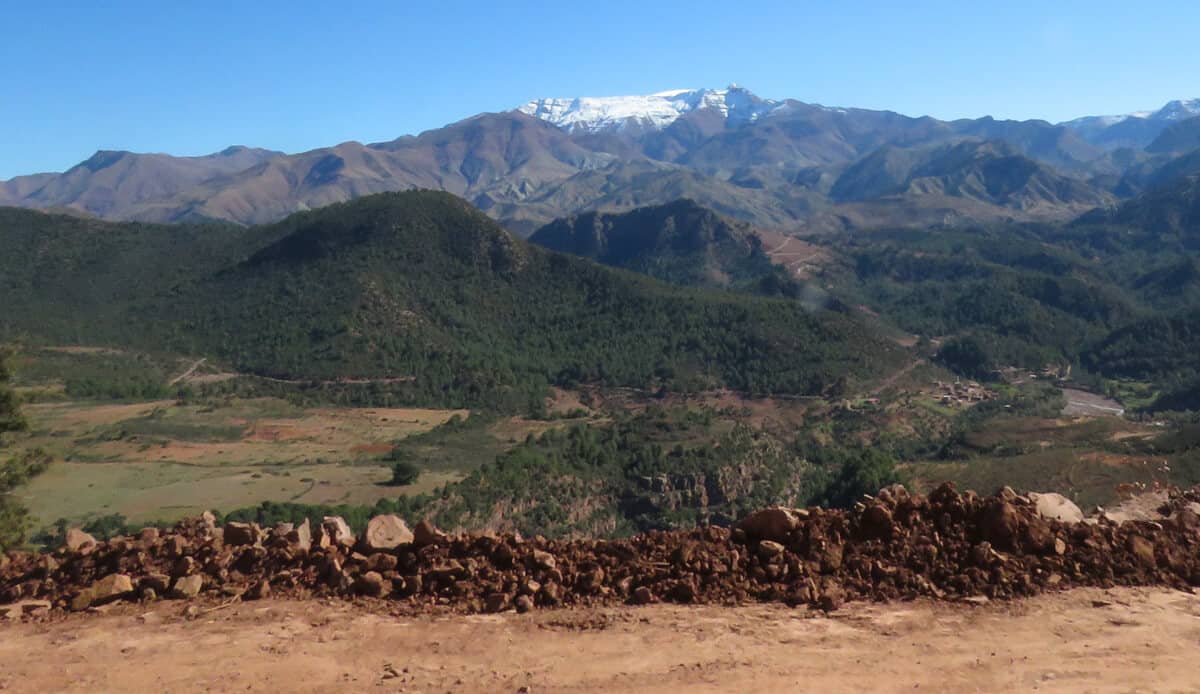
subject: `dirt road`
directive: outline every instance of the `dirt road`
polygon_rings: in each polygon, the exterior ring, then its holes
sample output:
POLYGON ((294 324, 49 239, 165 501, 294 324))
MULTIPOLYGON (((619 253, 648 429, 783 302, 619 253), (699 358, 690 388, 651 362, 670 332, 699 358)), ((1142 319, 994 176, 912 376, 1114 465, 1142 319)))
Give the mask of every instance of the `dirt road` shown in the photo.
POLYGON ((920 601, 885 605, 853 604, 829 617, 779 606, 729 608, 663 606, 593 610, 540 611, 527 615, 397 618, 345 603, 270 601, 235 605, 189 621, 180 617, 181 603, 123 607, 107 615, 76 615, 55 623, 0 626, 0 690, 19 692, 78 691, 232 692, 243 691, 519 692, 527 692, 834 691, 1068 691, 1073 692, 1196 691, 1200 683, 1195 657, 1200 637, 1200 597, 1162 590, 1123 589, 1106 591, 1088 589, 1008 603, 978 606, 920 601))

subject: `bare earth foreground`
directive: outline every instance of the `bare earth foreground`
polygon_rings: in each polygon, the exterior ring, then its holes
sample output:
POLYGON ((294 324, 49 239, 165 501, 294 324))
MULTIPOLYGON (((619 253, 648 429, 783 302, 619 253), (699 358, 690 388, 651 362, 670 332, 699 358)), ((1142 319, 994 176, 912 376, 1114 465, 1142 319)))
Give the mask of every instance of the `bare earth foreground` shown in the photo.
POLYGON ((1200 640, 1200 596, 1160 589, 1080 589, 1016 601, 974 605, 920 601, 884 604, 854 603, 830 615, 773 604, 738 608, 667 606, 542 610, 527 614, 399 618, 341 601, 269 601, 210 608, 194 619, 182 618, 180 603, 122 606, 102 615, 74 615, 46 623, 23 623, 0 627, 0 690, 23 692, 78 691, 102 692, 281 691, 513 692, 842 691, 951 691, 1192 692, 1200 689, 1196 655, 1200 640))

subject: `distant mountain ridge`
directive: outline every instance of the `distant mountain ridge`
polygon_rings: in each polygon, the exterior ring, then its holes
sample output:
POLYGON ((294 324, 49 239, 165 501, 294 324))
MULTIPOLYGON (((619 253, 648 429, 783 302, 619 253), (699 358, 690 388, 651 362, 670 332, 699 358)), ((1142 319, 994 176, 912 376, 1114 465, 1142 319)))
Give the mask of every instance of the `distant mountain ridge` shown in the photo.
POLYGON ((1144 148, 1173 123, 1200 116, 1200 98, 1182 100, 1172 100, 1156 111, 1143 111, 1120 115, 1080 117, 1060 124, 1077 132, 1090 143, 1112 149, 1124 147, 1144 148))
POLYGON ((724 215, 770 230, 819 231, 980 221, 1061 219, 1168 182, 1193 170, 1185 148, 1196 141, 1185 116, 1200 108, 1198 100, 1173 102, 1157 112, 1055 123, 984 118, 948 121, 866 109, 828 107, 789 99, 765 99, 733 84, 725 89, 672 90, 645 96, 533 100, 510 112, 481 114, 431 131, 374 144, 351 142, 294 154, 238 147, 200 158, 102 151, 67 172, 20 177, 0 183, 0 204, 88 214, 106 219, 166 223, 222 220, 250 226, 372 193, 424 189, 443 190, 463 197, 522 236, 557 218, 594 211, 617 212, 689 198, 724 215), (930 161, 930 153, 958 146, 992 153, 930 161), (934 168, 916 176, 901 161, 934 168), (1136 148, 1113 149, 1117 140, 1139 142, 1136 148))

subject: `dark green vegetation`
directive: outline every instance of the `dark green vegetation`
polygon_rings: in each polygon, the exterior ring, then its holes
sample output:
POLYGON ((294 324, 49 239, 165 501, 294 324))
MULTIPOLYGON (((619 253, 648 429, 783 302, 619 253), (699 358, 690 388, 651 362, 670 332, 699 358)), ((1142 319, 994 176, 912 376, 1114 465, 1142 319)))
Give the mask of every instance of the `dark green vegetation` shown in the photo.
POLYGON ((0 352, 0 552, 24 544, 28 527, 28 515, 26 510, 12 495, 16 489, 44 470, 49 461, 37 451, 10 458, 4 451, 5 438, 8 434, 26 429, 26 423, 19 410, 17 398, 9 387, 10 373, 5 362, 6 354, 0 352))
POLYGON ((541 228, 530 237, 531 242, 553 250, 586 257, 606 265, 623 268, 681 285, 731 287, 762 293, 798 296, 800 289, 798 283, 788 277, 785 270, 773 264, 764 249, 761 239, 747 224, 734 222, 689 200, 684 199, 663 205, 639 208, 623 214, 592 212, 555 221, 541 228))
MULTIPOLYGON (((1156 190, 1109 213, 1092 215, 1070 225, 1020 225, 882 232, 845 239, 825 240, 841 259, 826 270, 824 280, 848 302, 865 304, 905 331, 942 342, 932 348, 939 362, 976 380, 990 378, 998 368, 1014 366, 1029 370, 1071 365, 1074 380, 1099 387, 1108 379, 1152 384, 1153 390, 1167 394, 1193 391, 1200 363, 1200 319, 1193 306, 1200 300, 1200 271, 1195 254, 1200 236, 1200 216, 1195 216, 1195 181, 1166 190, 1156 190)), ((1173 395, 1160 406, 1176 408, 1188 398, 1173 395)))
POLYGON ((535 247, 513 237, 463 201, 443 193, 415 192, 379 195, 294 216, 276 225, 247 229, 114 225, 8 210, 2 227, 11 252, 0 259, 0 276, 16 301, 0 320, 0 337, 107 344, 221 358, 239 371, 296 381, 371 379, 379 402, 523 410, 541 401, 546 385, 596 382, 604 385, 689 390, 724 386, 753 393, 819 393, 846 379, 870 378, 896 360, 895 352, 857 321, 829 310, 811 314, 792 301, 669 286, 535 247))
POLYGON ((777 435, 736 421, 735 417, 708 409, 653 408, 641 414, 622 414, 612 423, 583 423, 533 436, 472 473, 465 479, 430 495, 378 502, 374 507, 310 507, 292 504, 266 504, 230 514, 236 518, 255 518, 262 522, 318 516, 329 511, 345 515, 354 524, 362 524, 373 512, 392 511, 411 517, 430 517, 445 527, 483 527, 499 523, 532 534, 562 535, 579 532, 606 535, 625 535, 637 531, 712 523, 729 524, 749 510, 771 503, 806 504, 823 494, 830 472, 806 462, 777 435))

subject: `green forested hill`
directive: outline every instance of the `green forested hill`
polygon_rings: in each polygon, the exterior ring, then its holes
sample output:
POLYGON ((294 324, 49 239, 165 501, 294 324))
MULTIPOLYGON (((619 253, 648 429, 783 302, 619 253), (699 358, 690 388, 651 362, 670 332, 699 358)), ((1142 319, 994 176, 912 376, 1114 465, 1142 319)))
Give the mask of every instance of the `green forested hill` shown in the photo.
POLYGON ((516 239, 464 201, 444 193, 412 192, 373 196, 300 214, 274 225, 249 229, 107 225, 54 216, 28 217, 0 228, 4 238, 17 238, 17 252, 0 259, 0 277, 13 301, 0 320, 0 335, 27 334, 36 339, 107 343, 221 357, 240 370, 287 379, 387 378, 412 402, 522 406, 539 397, 545 384, 593 381, 614 385, 679 389, 724 386, 757 393, 818 393, 845 379, 879 374, 899 361, 899 351, 853 320, 835 312, 808 313, 794 301, 677 287, 538 248, 516 239))
POLYGON ((592 212, 556 220, 536 231, 530 238, 531 242, 553 250, 586 257, 606 265, 628 269, 674 283, 692 286, 736 287, 761 292, 768 286, 783 294, 788 283, 786 272, 772 263, 759 238, 748 224, 734 222, 688 199, 682 199, 668 204, 644 207, 621 213, 592 212))

